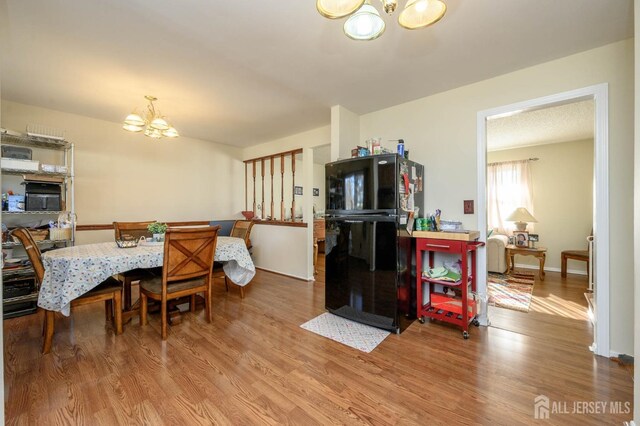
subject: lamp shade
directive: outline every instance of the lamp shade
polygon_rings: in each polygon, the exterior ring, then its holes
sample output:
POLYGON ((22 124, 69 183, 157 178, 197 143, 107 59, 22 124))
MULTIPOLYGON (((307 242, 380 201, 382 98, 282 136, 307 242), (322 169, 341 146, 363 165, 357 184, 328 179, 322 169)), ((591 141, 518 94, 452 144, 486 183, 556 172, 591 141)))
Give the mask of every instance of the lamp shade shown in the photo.
POLYGON ((526 231, 527 223, 531 222, 532 223, 537 223, 537 221, 526 208, 522 207, 518 207, 504 220, 515 222, 516 230, 521 231, 526 231))
POLYGON ((159 131, 168 130, 170 126, 169 125, 163 118, 154 118, 149 125, 152 129, 161 130, 159 131))
POLYGON ((526 208, 522 207, 517 207, 506 219, 507 221, 520 222, 528 222, 537 223, 537 221, 526 208))
POLYGON ((169 129, 162 131, 162 135, 166 137, 173 138, 178 137, 179 135, 176 129, 172 127, 169 127, 169 129))
POLYGON ((347 36, 355 40, 372 40, 378 38, 385 31, 385 24, 378 12, 372 5, 366 3, 354 14, 348 18, 344 25, 344 31, 347 36))
POLYGON ((145 125, 145 121, 138 115, 133 113, 128 115, 125 119, 124 123, 127 125, 135 126, 139 127, 145 125))
POLYGON ((356 11, 364 4, 365 0, 317 0, 316 5, 318 12, 323 16, 330 19, 338 19, 350 15, 356 11))
POLYGON ((440 0, 408 0, 404 9, 398 17, 398 21, 401 26, 408 29, 416 29, 426 27, 439 21, 444 15, 446 11, 446 5, 440 0))

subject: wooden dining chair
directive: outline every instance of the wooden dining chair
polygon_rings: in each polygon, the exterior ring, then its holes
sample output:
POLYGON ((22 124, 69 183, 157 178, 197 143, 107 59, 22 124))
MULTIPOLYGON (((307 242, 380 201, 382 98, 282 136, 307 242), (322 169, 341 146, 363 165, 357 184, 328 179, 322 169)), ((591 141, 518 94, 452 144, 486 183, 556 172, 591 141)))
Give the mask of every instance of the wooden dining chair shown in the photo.
MULTIPOLYGON (((138 281, 143 278, 153 277, 160 273, 159 268, 155 271, 138 268, 117 274, 117 279, 123 283, 123 303, 125 311, 131 309, 132 300, 131 293, 131 289, 132 283, 138 281)), ((152 233, 147 229, 149 225, 157 221, 143 221, 141 222, 113 222, 116 240, 128 239, 133 239, 137 240, 143 236, 148 238, 152 237, 152 233)))
MULTIPOLYGON (((71 301, 71 308, 78 306, 101 301, 105 301, 105 308, 106 318, 108 322, 113 321, 115 329, 116 335, 122 334, 122 313, 121 298, 122 286, 119 281, 111 277, 88 292, 71 301)), ((18 228, 12 231, 12 235, 18 238, 24 247, 34 270, 38 285, 42 284, 45 270, 42 262, 41 253, 33 238, 27 229, 23 228, 18 228)), ((55 311, 45 310, 43 332, 44 336, 43 351, 44 354, 50 353, 54 331, 55 311)))
MULTIPOLYGON (((230 236, 243 239, 246 245, 248 250, 251 248, 250 234, 254 223, 253 221, 245 220, 236 220, 231 230, 230 236)), ((214 278, 224 278, 226 291, 229 291, 229 282, 235 285, 224 272, 221 265, 217 265, 214 269, 214 278)), ((240 291, 241 300, 244 298, 244 286, 238 286, 240 291)))
POLYGON ((190 312, 195 312, 196 293, 204 293, 206 316, 207 322, 211 322, 211 295, 212 271, 219 227, 207 227, 195 228, 168 228, 165 235, 163 267, 162 277, 144 278, 140 281, 140 325, 147 325, 147 304, 149 298, 161 302, 161 332, 162 340, 167 340, 168 324, 168 300, 175 299, 186 296, 190 296, 190 312))

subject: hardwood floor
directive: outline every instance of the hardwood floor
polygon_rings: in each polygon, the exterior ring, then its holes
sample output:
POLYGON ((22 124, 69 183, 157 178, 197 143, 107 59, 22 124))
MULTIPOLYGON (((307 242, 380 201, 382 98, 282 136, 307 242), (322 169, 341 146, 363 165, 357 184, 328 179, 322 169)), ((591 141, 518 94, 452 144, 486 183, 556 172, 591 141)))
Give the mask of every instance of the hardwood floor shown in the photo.
POLYGON ((587 314, 587 302, 584 294, 588 284, 586 276, 568 274, 566 278, 561 278, 560 273, 554 272, 547 272, 543 282, 536 273, 532 297, 532 302, 528 313, 489 306, 489 315, 492 326, 498 328, 538 338, 555 340, 559 343, 571 343, 581 346, 580 350, 588 351, 588 346, 593 343, 593 328, 587 314))
MULTIPOLYGON (((471 329, 471 339, 463 340, 459 330, 435 322, 422 325, 415 321, 402 335, 391 335, 369 355, 301 329, 299 325, 324 311, 324 282, 306 283, 259 270, 242 301, 235 287, 226 294, 223 281, 216 282, 213 298, 213 323, 206 324, 203 310, 185 314, 182 323, 170 328, 167 342, 160 340, 158 315, 150 317, 150 325, 141 328, 135 318, 118 337, 106 323, 100 306, 87 306, 74 310, 72 317, 58 319, 51 355, 40 355, 42 316, 35 315, 4 321, 5 345, 5 413, 7 424, 301 424, 533 424, 534 398, 541 393, 572 408, 574 401, 632 401, 632 381, 624 369, 610 360, 593 356, 584 349, 583 338, 561 339, 536 333, 524 324, 519 333, 496 327, 471 329)), ((546 424, 618 424, 631 418, 631 414, 575 415, 552 413, 546 424)), ((563 326, 548 326, 551 334, 560 332, 563 326)), ((318 278, 324 276, 321 263, 318 278)))

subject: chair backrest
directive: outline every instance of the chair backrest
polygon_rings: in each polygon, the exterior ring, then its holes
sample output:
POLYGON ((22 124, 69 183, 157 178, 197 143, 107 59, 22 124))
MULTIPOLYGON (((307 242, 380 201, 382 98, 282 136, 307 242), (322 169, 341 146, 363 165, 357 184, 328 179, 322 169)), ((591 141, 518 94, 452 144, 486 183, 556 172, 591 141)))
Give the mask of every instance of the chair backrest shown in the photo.
POLYGON ((148 226, 156 221, 146 221, 142 222, 113 222, 115 233, 115 240, 122 240, 124 236, 129 236, 134 239, 138 239, 143 236, 148 237, 152 237, 152 234, 148 230, 148 226))
POLYGON ((229 220, 214 220, 209 222, 210 227, 211 226, 220 226, 221 228, 218 232, 218 236, 229 236, 231 235, 231 231, 235 222, 235 220, 229 220))
POLYGON ((38 284, 41 284, 44 276, 44 268, 41 257, 41 253, 36 243, 28 230, 24 228, 17 228, 12 231, 11 235, 12 235, 19 239, 23 246, 33 267, 38 284))
POLYGON ((251 230, 254 224, 254 221, 240 220, 236 220, 230 234, 231 237, 235 237, 243 239, 247 245, 247 248, 249 245, 249 241, 251 230))
POLYGON ((193 228, 168 228, 165 235, 163 277, 163 282, 168 283, 175 281, 201 277, 210 275, 212 270, 217 240, 217 234, 220 228, 217 226, 214 227, 209 226, 205 227, 193 228))

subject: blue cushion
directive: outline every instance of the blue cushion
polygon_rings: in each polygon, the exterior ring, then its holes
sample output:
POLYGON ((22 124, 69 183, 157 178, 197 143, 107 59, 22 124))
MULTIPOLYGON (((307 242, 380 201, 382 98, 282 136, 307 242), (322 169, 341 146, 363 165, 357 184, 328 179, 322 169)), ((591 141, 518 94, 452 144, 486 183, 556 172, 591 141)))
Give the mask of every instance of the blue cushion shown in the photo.
POLYGON ((213 220, 215 221, 210 221, 210 225, 213 226, 220 226, 221 228, 218 232, 219 237, 220 236, 230 236, 235 220, 213 220))

